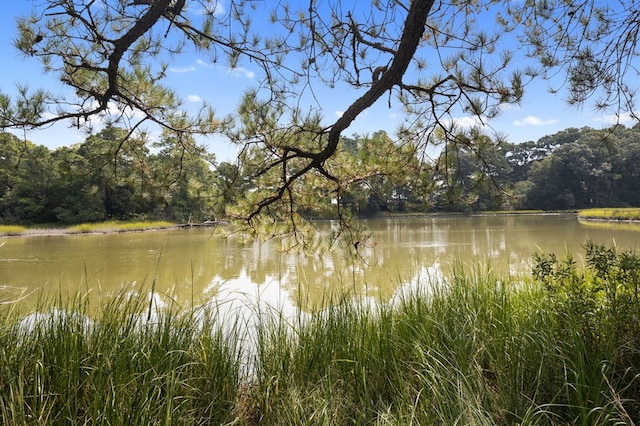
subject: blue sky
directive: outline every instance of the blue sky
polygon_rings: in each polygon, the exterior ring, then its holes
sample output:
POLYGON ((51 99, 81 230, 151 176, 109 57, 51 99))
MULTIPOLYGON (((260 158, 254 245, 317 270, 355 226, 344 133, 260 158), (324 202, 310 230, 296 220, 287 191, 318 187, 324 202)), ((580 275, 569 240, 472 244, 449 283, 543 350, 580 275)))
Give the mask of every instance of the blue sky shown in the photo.
MULTIPOLYGON (((594 112, 588 105, 580 109, 568 106, 561 94, 549 94, 547 82, 541 81, 527 87, 524 99, 520 105, 504 110, 500 117, 489 123, 494 130, 506 135, 509 142, 522 142, 539 138, 566 128, 588 126, 596 128, 606 127, 612 123, 612 118, 594 112)), ((204 100, 211 103, 220 114, 231 113, 239 103, 242 92, 256 82, 258 69, 252 69, 250 63, 231 71, 222 64, 211 64, 204 56, 192 53, 176 58, 169 71, 168 82, 187 103, 195 109, 204 100)), ((0 57, 3 65, 0 69, 0 91, 10 94, 14 92, 16 83, 26 84, 32 88, 44 87, 60 93, 64 88, 51 76, 43 75, 37 61, 23 58, 14 48, 12 42, 15 35, 15 18, 30 13, 32 5, 40 3, 27 0, 5 1, 0 19, 0 57)), ((386 96, 360 116, 344 134, 371 133, 381 129, 392 134, 401 122, 401 111, 397 101, 389 110, 386 96)), ((81 142, 86 138, 86 134, 67 127, 66 123, 61 123, 50 128, 29 132, 26 137, 35 143, 44 145, 50 148, 81 142)), ((328 124, 360 95, 354 92, 327 89, 319 93, 323 113, 328 124)), ((234 159, 235 149, 217 136, 203 141, 221 162, 234 159)), ((462 124, 470 121, 469 117, 456 117, 462 124)))

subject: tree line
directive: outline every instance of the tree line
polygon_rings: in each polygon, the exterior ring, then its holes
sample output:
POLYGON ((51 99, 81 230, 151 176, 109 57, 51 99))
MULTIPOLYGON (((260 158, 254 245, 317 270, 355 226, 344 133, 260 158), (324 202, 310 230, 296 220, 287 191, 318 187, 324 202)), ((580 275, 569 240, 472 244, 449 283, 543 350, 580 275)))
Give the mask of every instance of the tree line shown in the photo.
POLYGON ((372 214, 381 211, 418 212, 472 212, 506 210, 564 210, 603 207, 640 207, 640 193, 636 187, 640 177, 640 125, 629 127, 617 125, 606 129, 580 128, 569 128, 535 141, 511 143, 498 137, 492 138, 475 129, 438 141, 431 141, 440 149, 434 158, 406 158, 411 149, 405 147, 399 158, 393 158, 398 149, 384 151, 381 146, 394 146, 386 132, 378 132, 369 137, 346 139, 346 148, 364 157, 379 155, 388 170, 394 170, 390 163, 397 162, 396 171, 383 176, 375 176, 356 186, 344 202, 360 214, 372 214))
MULTIPOLYGON (((357 175, 343 173, 341 191, 333 192, 309 179, 299 188, 293 209, 303 217, 337 217, 341 212, 367 217, 382 212, 466 212, 526 209, 559 210, 599 207, 640 206, 640 193, 636 188, 640 173, 640 124, 630 128, 618 125, 607 129, 570 128, 534 141, 511 143, 472 131, 441 142, 439 152, 432 158, 419 157, 410 143, 397 143, 384 131, 342 138, 336 160, 340 165, 335 172, 357 170, 357 175)), ((259 150, 244 152, 237 163, 216 163, 214 156, 191 140, 174 141, 169 133, 150 145, 142 135, 132 136, 124 129, 110 126, 79 144, 50 150, 5 132, 0 133, 0 219, 3 223, 42 224, 68 224, 116 219, 166 219, 179 222, 198 221, 234 216, 234 212, 259 198, 260 191, 269 191, 269 174, 256 173, 256 164, 265 163, 265 151, 259 150)))
POLYGON ((144 137, 127 137, 127 130, 115 127, 108 127, 95 135, 91 135, 82 143, 53 150, 21 139, 9 133, 0 133, 0 220, 5 223, 42 224, 66 224, 101 221, 110 219, 165 218, 179 221, 206 218, 213 203, 214 173, 212 169, 213 158, 191 141, 176 143, 163 138, 149 148, 144 137))
POLYGON ((472 210, 525 209, 558 210, 609 207, 640 207, 640 193, 636 188, 640 172, 640 124, 630 128, 618 125, 607 129, 571 128, 525 143, 488 142, 471 145, 459 144, 440 155, 440 162, 450 165, 448 172, 440 179, 447 184, 435 195, 435 203, 442 208, 467 211, 472 210))

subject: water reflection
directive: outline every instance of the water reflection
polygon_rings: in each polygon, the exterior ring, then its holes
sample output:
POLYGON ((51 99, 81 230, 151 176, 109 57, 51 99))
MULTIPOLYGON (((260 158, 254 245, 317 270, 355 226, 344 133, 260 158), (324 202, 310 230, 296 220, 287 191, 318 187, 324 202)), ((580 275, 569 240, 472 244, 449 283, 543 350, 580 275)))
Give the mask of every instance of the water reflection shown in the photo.
MULTIPOLYGON (((43 294, 52 296, 88 292, 98 301, 123 291, 154 292, 182 305, 199 306, 208 302, 242 297, 264 301, 284 309, 307 309, 320 305, 331 294, 352 293, 389 301, 399 287, 418 282, 425 272, 436 265, 446 275, 451 264, 456 261, 472 266, 490 267, 498 272, 520 273, 528 270, 531 252, 540 251, 579 256, 585 241, 591 239, 598 243, 615 244, 623 248, 635 248, 640 241, 640 227, 582 224, 573 216, 529 216, 421 217, 378 219, 366 222, 372 231, 373 244, 362 249, 358 259, 348 259, 340 251, 314 256, 284 252, 276 241, 246 244, 234 239, 215 236, 203 229, 179 230, 126 234, 7 238, 0 240, 0 303, 7 303, 29 294, 23 303, 34 303, 43 294)), ((331 222, 320 225, 329 231, 331 222)))

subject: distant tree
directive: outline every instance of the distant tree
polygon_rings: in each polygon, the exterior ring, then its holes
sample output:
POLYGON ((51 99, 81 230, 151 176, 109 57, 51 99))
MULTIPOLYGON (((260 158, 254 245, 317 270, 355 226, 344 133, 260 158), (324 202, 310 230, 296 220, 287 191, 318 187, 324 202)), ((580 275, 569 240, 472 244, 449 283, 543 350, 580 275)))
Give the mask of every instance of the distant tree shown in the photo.
POLYGON ((0 95, 0 127, 39 127, 67 118, 79 126, 90 126, 100 117, 128 125, 132 131, 149 121, 177 135, 222 132, 243 137, 233 139, 255 154, 250 164, 261 158, 261 169, 277 171, 244 208, 235 212, 254 221, 264 212, 290 218, 321 194, 311 184, 324 179, 337 195, 345 191, 343 178, 331 167, 339 153, 342 134, 361 113, 381 99, 401 104, 407 116, 398 141, 424 153, 434 131, 455 135, 454 117, 466 114, 485 121, 497 115, 504 104, 519 102, 531 78, 553 76, 564 71, 569 103, 580 104, 593 98, 597 107, 633 115, 640 11, 632 1, 615 2, 551 0, 542 2, 506 2, 491 0, 446 3, 429 0, 394 0, 350 3, 334 0, 299 3, 234 0, 224 3, 199 0, 116 1, 112 0, 43 0, 32 15, 19 20, 16 45, 26 56, 40 60, 46 72, 56 75, 68 88, 62 96, 22 87, 16 100, 0 95), (164 82, 169 60, 187 49, 195 49, 214 62, 223 62, 233 69, 250 64, 260 69, 260 80, 240 107, 256 122, 253 128, 243 119, 233 122, 215 115, 208 104, 197 115, 186 115, 181 99, 164 82), (321 118, 322 105, 304 106, 320 87, 354 92, 338 119, 321 118), (303 183, 310 193, 295 187, 303 183), (266 152, 262 158, 256 154, 257 149, 266 152), (303 198, 294 203, 291 196, 303 198))
POLYGON ((21 219, 16 216, 17 194, 18 186, 21 180, 21 161, 29 145, 12 134, 7 132, 0 132, 0 217, 3 222, 15 222, 21 219))
POLYGON ((148 196, 152 199, 155 206, 154 215, 170 219, 182 221, 199 221, 212 219, 217 204, 214 167, 216 163, 214 155, 206 152, 190 135, 182 135, 183 141, 174 141, 175 135, 171 132, 165 132, 153 146, 157 152, 148 156, 148 170, 146 176, 148 196))
POLYGON ((510 146, 499 140, 493 140, 488 136, 476 131, 459 133, 454 140, 447 142, 436 162, 438 170, 436 177, 438 184, 437 196, 434 198, 436 207, 443 210, 464 211, 496 210, 501 209, 506 202, 507 191, 510 187, 511 166, 506 157, 506 149, 510 146))
POLYGON ((6 132, 0 132, 0 218, 5 222, 14 223, 51 223, 57 221, 52 208, 52 200, 55 177, 54 163, 48 148, 22 140, 6 132))
POLYGON ((96 134, 88 137, 78 148, 78 154, 87 160, 92 170, 91 178, 97 186, 103 200, 107 217, 117 219, 123 219, 135 216, 147 211, 149 198, 146 188, 148 186, 146 173, 148 168, 147 159, 149 149, 146 145, 143 137, 133 137, 127 130, 114 126, 108 126, 96 134))
POLYGON ((636 207, 640 207, 640 192, 637 184, 640 180, 640 125, 635 125, 633 128, 626 131, 620 136, 621 144, 619 152, 620 152, 621 163, 618 172, 621 176, 617 183, 618 195, 622 205, 636 207))
POLYGON ((237 203, 240 198, 250 189, 250 179, 247 175, 243 173, 239 166, 235 164, 227 162, 221 162, 216 168, 214 172, 216 181, 217 195, 218 202, 217 211, 220 216, 226 216, 226 207, 237 203))
POLYGON ((70 224, 111 219, 144 218, 156 218, 180 221, 213 219, 218 202, 214 156, 205 152, 192 141, 185 140, 177 144, 164 134, 152 146, 154 153, 150 152, 141 139, 126 136, 128 132, 124 129, 110 126, 87 138, 84 142, 50 151, 45 147, 26 142, 6 132, 0 132, 0 219, 4 222, 29 223, 57 223, 70 224))
POLYGON ((555 156, 550 156, 541 161, 534 164, 531 169, 531 174, 526 187, 527 191, 523 203, 525 208, 549 210, 566 209, 576 208, 576 202, 574 194, 567 188, 568 180, 570 173, 567 169, 568 165, 555 156))
POLYGON ((560 145, 550 154, 543 159, 532 164, 528 179, 517 187, 524 200, 524 206, 529 208, 560 209, 600 207, 640 206, 640 199, 634 189, 639 175, 637 164, 640 153, 640 133, 635 129, 627 129, 622 126, 616 126, 609 129, 584 131, 577 140, 560 145))
POLYGON ((100 169, 93 169, 91 161, 80 154, 80 144, 72 147, 62 147, 55 150, 52 154, 54 162, 56 180, 51 191, 55 200, 52 205, 57 221, 66 224, 103 221, 107 218, 100 176, 100 169))
POLYGON ((509 144, 505 145, 507 159, 512 169, 511 181, 516 182, 525 180, 528 178, 531 165, 535 162, 543 159, 549 155, 558 147, 564 144, 577 141, 581 135, 593 130, 587 126, 580 129, 574 128, 569 128, 558 132, 554 134, 541 137, 538 141, 529 141, 521 143, 509 144))

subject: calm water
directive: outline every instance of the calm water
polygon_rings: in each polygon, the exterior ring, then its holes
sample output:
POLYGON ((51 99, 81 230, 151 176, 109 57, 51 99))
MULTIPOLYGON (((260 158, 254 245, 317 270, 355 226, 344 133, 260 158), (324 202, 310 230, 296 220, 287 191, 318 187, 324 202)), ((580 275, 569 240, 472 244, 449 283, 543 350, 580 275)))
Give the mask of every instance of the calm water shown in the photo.
POLYGON ((366 222, 373 232, 373 244, 364 249, 358 262, 350 263, 342 255, 307 256, 281 252, 276 242, 244 245, 235 240, 216 237, 207 229, 176 230, 125 234, 0 238, 0 303, 21 299, 32 304, 41 294, 75 294, 79 291, 89 291, 92 297, 106 298, 122 290, 147 291, 153 286, 164 301, 199 304, 214 299, 244 298, 269 301, 283 308, 302 307, 321 299, 328 289, 352 289, 382 298, 391 296, 398 286, 416 283, 431 273, 445 273, 455 259, 474 266, 489 264, 496 271, 527 272, 532 251, 580 254, 582 244, 588 239, 625 248, 640 248, 640 226, 616 224, 583 224, 573 216, 479 216, 475 217, 434 217, 379 219, 366 222))

